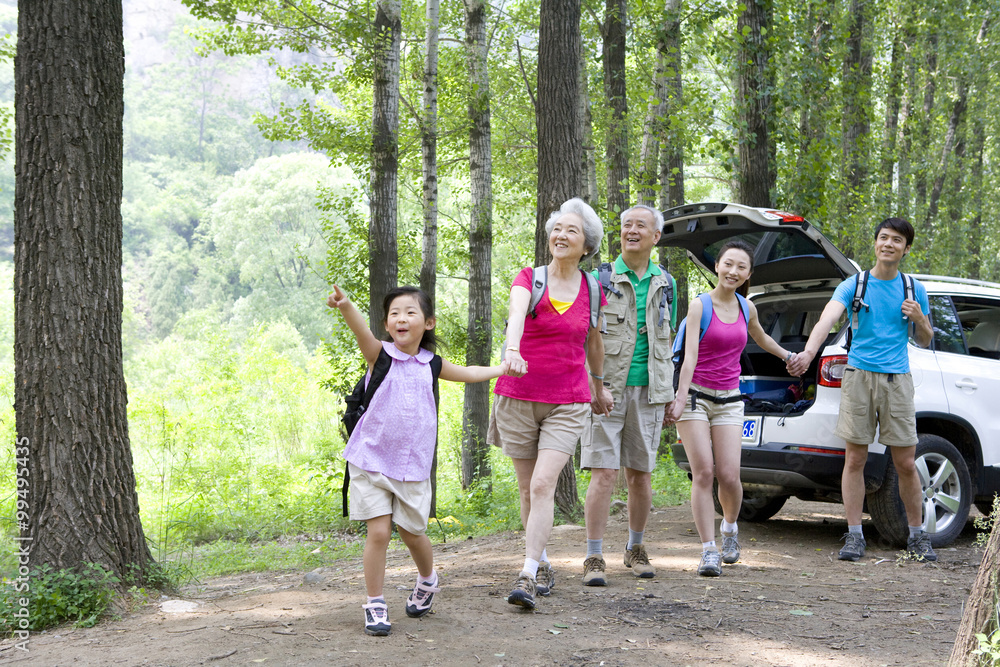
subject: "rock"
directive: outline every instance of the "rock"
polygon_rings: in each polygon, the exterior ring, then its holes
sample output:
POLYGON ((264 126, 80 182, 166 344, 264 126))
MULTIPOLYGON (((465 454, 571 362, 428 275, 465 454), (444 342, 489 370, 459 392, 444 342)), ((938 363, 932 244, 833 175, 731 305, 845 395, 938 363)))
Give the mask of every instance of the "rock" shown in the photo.
POLYGON ((318 584, 322 583, 324 579, 317 569, 308 573, 304 576, 303 581, 305 584, 310 585, 318 584))

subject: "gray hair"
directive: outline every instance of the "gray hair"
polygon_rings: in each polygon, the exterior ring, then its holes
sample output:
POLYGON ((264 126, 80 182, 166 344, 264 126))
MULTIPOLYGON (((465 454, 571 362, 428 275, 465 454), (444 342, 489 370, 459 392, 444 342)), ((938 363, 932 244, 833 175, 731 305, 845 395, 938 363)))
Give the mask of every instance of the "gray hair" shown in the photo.
POLYGON ((582 261, 594 255, 599 251, 603 237, 603 225, 598 215, 586 202, 579 198, 573 198, 563 203, 560 208, 552 213, 546 223, 545 228, 547 236, 551 233, 557 220, 567 214, 576 214, 582 219, 585 242, 585 252, 580 261, 582 261))
POLYGON ((636 209, 643 210, 650 212, 653 216, 657 231, 662 232, 664 221, 661 211, 652 207, 642 204, 637 204, 624 211, 621 215, 620 220, 623 224, 629 213, 636 209))

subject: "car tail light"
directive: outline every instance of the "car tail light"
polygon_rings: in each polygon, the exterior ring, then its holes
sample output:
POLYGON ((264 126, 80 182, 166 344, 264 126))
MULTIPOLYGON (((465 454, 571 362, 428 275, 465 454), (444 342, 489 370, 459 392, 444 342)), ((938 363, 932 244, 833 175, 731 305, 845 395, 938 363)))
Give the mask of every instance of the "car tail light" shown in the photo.
POLYGON ((833 355, 835 356, 822 357, 819 364, 818 383, 821 386, 837 388, 841 387, 844 371, 848 364, 848 357, 845 355, 833 355))
POLYGON ((792 213, 776 210, 768 210, 767 212, 779 218, 784 223, 799 223, 805 221, 802 216, 792 213))

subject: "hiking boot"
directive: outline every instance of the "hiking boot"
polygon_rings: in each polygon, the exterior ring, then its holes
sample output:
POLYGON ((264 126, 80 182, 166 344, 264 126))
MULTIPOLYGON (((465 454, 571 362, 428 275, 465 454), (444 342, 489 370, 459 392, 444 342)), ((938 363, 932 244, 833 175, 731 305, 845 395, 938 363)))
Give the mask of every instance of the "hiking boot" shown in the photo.
POLYGON ((866 542, 862 534, 848 532, 843 537, 845 544, 840 550, 838 556, 838 560, 846 560, 855 562, 863 558, 865 554, 866 542))
POLYGON ((543 596, 549 596, 551 591, 555 584, 555 573, 549 562, 541 561, 539 565, 536 576, 536 594, 543 596))
POLYGON ((604 574, 605 570, 605 562, 602 556, 591 556, 586 559, 584 563, 584 570, 582 582, 585 586, 606 586, 607 582, 604 574))
POLYGON ((698 574, 702 576, 719 576, 722 574, 721 561, 721 553, 715 549, 711 550, 703 551, 700 563, 698 569, 698 574))
POLYGON ((522 572, 518 576, 513 589, 509 594, 507 598, 508 603, 530 610, 535 608, 536 581, 526 573, 522 572))
POLYGON ((656 572, 654 567, 650 563, 647 553, 643 544, 634 544, 631 549, 626 549, 624 553, 624 565, 632 570, 635 576, 641 578, 650 578, 654 577, 656 572))
POLYGON ((430 612, 435 592, 440 592, 440 588, 434 585, 418 581, 413 591, 407 600, 405 610, 407 616, 414 618, 418 618, 423 616, 430 612))
POLYGON ((737 533, 730 533, 722 532, 723 539, 722 550, 722 562, 728 564, 736 563, 740 559, 741 551, 737 533))
POLYGON ((933 550, 930 537, 925 531, 921 530, 916 536, 908 537, 906 550, 908 555, 919 561, 925 561, 932 562, 937 561, 937 556, 933 550))
POLYGON ((386 636, 390 634, 391 624, 388 618, 387 606, 384 600, 378 600, 362 606, 365 612, 365 633, 372 636, 386 636))

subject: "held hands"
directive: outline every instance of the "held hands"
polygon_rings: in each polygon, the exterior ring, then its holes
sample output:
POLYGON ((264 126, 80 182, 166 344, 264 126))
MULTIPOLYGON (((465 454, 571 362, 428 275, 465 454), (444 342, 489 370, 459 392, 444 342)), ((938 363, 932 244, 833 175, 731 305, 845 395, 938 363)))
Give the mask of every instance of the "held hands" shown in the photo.
POLYGON ((684 410, 684 408, 687 402, 687 398, 678 396, 673 402, 669 403, 666 407, 663 424, 666 426, 677 422, 684 410))
POLYGON ((520 354, 518 350, 508 348, 506 351, 506 357, 501 366, 502 368, 506 367, 505 374, 515 377, 521 377, 528 371, 527 363, 520 354))
POLYGON ((523 366, 524 370, 517 370, 521 366, 516 367, 511 363, 511 359, 509 357, 500 363, 500 374, 515 377, 522 377, 525 373, 527 369, 527 363, 521 358, 521 363, 523 366))
POLYGON ((792 356, 786 363, 786 369, 789 375, 797 377, 802 375, 807 371, 813 357, 806 350, 792 356))
POLYGON ((592 397, 591 407, 594 414, 603 415, 609 415, 614 406, 614 400, 609 388, 602 385, 595 396, 592 397))
POLYGON ((351 302, 350 301, 344 292, 337 285, 333 285, 334 292, 328 296, 327 303, 328 307, 340 309, 351 302))

